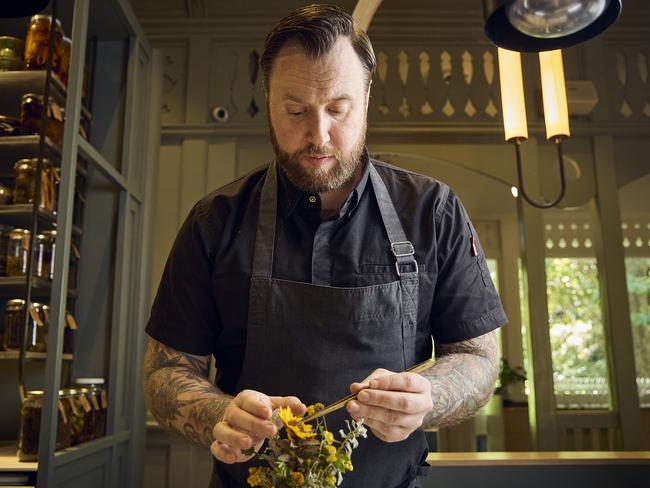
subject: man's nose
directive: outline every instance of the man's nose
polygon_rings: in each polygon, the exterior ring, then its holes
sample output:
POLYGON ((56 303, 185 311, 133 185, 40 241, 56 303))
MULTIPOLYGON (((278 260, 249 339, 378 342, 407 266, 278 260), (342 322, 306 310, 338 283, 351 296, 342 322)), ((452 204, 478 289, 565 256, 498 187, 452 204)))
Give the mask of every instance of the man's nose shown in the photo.
POLYGON ((317 112, 310 117, 307 137, 310 143, 315 146, 322 146, 330 141, 329 131, 330 129, 330 122, 326 114, 317 112))

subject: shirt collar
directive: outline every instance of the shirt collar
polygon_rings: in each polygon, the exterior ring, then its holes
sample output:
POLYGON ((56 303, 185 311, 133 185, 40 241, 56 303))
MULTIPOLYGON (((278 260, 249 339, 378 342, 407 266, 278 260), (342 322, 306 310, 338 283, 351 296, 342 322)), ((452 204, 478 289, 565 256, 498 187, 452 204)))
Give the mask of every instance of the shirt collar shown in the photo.
MULTIPOLYGON (((310 196, 315 196, 320 200, 319 196, 310 192, 304 192, 293 185, 282 171, 278 167, 278 200, 281 204, 280 206, 286 217, 290 217, 296 209, 302 205, 306 205, 310 196)), ((341 208, 339 215, 352 212, 357 206, 366 187, 369 176, 369 155, 366 147, 364 147, 360 159, 360 161, 363 166, 363 176, 348 197, 341 208)))

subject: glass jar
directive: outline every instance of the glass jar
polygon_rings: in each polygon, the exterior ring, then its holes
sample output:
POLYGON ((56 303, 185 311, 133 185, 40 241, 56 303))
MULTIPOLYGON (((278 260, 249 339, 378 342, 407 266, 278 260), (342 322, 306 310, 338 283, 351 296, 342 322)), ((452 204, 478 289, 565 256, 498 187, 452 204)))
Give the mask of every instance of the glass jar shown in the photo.
POLYGON ((8 247, 9 235, 13 228, 13 227, 6 225, 0 224, 0 276, 6 276, 7 272, 7 259, 8 247))
POLYGON ((9 232, 6 260, 6 272, 7 276, 24 276, 27 272, 27 264, 31 234, 29 230, 21 229, 15 229, 9 232))
MULTIPOLYGON (((21 99, 21 130, 24 135, 35 135, 40 134, 41 128, 41 116, 44 105, 44 98, 42 95, 33 93, 25 93, 21 99)), ((45 135, 51 139, 53 143, 60 146, 62 141, 63 129, 63 114, 61 108, 49 97, 47 107, 47 121, 45 135)))
POLYGON ((22 343, 22 331, 24 327, 25 311, 25 300, 19 299, 12 299, 7 301, 5 305, 4 326, 3 345, 6 350, 20 350, 22 343))
POLYGON ((24 64, 23 57, 24 51, 24 41, 19 38, 7 36, 0 36, 0 71, 9 71, 24 70, 24 64))
POLYGON ((74 354, 74 337, 76 329, 72 326, 68 317, 70 313, 66 311, 66 318, 64 321, 63 354, 74 354))
MULTIPOLYGON (((50 16, 44 15, 36 15, 31 18, 26 37, 24 54, 25 68, 29 70, 42 70, 46 69, 51 26, 52 20, 50 16)), ((52 68, 54 72, 59 73, 61 68, 63 45, 63 31, 61 26, 61 22, 57 19, 55 23, 55 34, 54 45, 52 51, 52 68)))
MULTIPOLYGON (((14 166, 15 184, 13 194, 13 204, 29 204, 34 203, 35 197, 36 179, 38 158, 29 158, 17 161, 14 166)), ((56 205, 56 180, 55 171, 50 160, 45 157, 42 161, 41 194, 41 202, 40 207, 53 212, 56 205)))
POLYGON ((71 39, 67 37, 63 37, 62 42, 62 50, 60 76, 61 80, 66 87, 68 86, 69 72, 70 65, 71 47, 71 39))
POLYGON ((36 236, 36 239, 34 259, 35 260, 33 270, 34 275, 43 279, 50 280, 52 279, 53 263, 53 241, 56 236, 56 231, 43 231, 42 233, 36 236), (53 232, 55 236, 51 236, 53 232))
POLYGON ((88 398, 89 390, 85 388, 79 389, 69 389, 63 390, 70 395, 69 399, 71 407, 71 445, 75 445, 92 440, 92 436, 94 431, 92 407, 88 398))
POLYGON ((30 317, 28 324, 26 351, 45 353, 47 349, 47 339, 48 325, 44 319, 44 315, 42 309, 43 305, 39 303, 32 303, 28 309, 30 317))
MULTIPOLYGON (((17 455, 20 461, 36 461, 38 453, 41 415, 43 407, 44 397, 44 391, 28 391, 21 406, 20 417, 20 426, 17 455)), ((55 448, 58 450, 64 449, 70 446, 70 428, 71 406, 67 396, 63 390, 59 390, 59 396, 57 404, 58 413, 57 416, 57 431, 55 448)))
POLYGON ((104 386, 105 382, 104 378, 77 378, 74 383, 82 388, 87 388, 88 392, 87 397, 90 401, 92 408, 92 418, 93 432, 92 439, 96 439, 104 436, 106 430, 107 404, 107 400, 106 391, 104 386))

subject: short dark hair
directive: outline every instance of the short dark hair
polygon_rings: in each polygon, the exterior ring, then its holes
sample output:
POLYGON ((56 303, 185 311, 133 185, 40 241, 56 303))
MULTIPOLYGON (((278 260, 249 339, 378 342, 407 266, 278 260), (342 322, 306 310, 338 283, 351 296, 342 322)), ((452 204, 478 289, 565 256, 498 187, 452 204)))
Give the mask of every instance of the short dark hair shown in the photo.
POLYGON ((266 37, 265 43, 260 62, 263 73, 265 91, 269 91, 271 70, 278 53, 288 40, 297 40, 310 58, 318 59, 327 54, 340 36, 348 37, 366 72, 366 87, 368 87, 376 67, 376 58, 370 40, 364 31, 358 27, 351 15, 335 5, 319 4, 314 4, 294 10, 275 25, 266 37))

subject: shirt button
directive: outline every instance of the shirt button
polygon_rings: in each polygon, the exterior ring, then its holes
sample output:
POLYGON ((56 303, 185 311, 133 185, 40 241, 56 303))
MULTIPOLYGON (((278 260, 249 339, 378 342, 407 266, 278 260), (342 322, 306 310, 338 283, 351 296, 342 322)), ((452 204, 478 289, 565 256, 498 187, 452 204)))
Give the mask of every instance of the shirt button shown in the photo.
POLYGON ((312 204, 316 203, 317 199, 316 196, 312 195, 311 194, 308 198, 308 201, 312 204))

